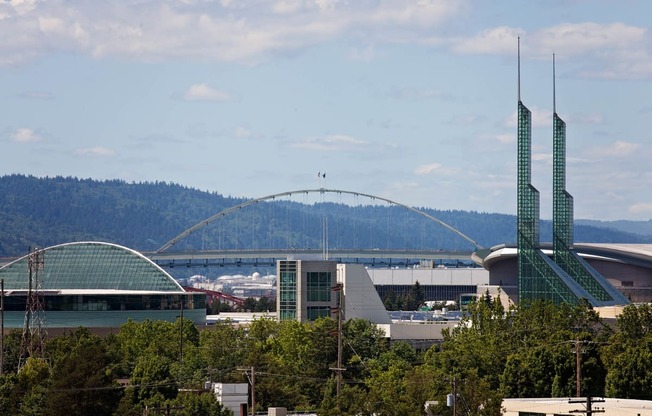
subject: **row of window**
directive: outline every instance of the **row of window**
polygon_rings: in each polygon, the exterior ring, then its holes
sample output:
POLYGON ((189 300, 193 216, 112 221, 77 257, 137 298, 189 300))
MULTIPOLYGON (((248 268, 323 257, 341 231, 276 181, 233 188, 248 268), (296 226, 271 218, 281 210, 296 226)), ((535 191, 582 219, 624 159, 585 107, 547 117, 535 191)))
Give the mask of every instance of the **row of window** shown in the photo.
POLYGON ((297 282, 296 262, 281 262, 280 272, 279 270, 278 289, 279 303, 278 312, 280 320, 292 320, 296 319, 297 289, 296 281, 297 282), (283 263, 288 263, 295 266, 293 267, 283 267, 283 263))
POLYGON ((332 277, 330 272, 306 272, 307 290, 307 300, 310 302, 330 302, 331 296, 332 277))
MULTIPOLYGON (((181 309, 182 299, 184 309, 206 309, 206 299, 204 294, 189 294, 185 295, 67 295, 45 296, 42 302, 45 311, 113 311, 136 310, 174 310, 181 309)), ((25 311, 27 296, 4 296, 4 306, 6 311, 25 311)))
POLYGON ((330 316, 330 307, 318 306, 311 306, 307 307, 307 320, 312 321, 314 321, 321 317, 326 317, 330 316))
MULTIPOLYGON (((427 300, 438 301, 457 300, 463 294, 476 292, 476 286, 468 285, 432 285, 422 285, 421 287, 424 293, 424 298, 427 300)), ((413 285, 377 285, 376 290, 381 298, 385 298, 388 294, 393 292, 395 295, 399 296, 403 294, 409 294, 412 289, 413 285)))

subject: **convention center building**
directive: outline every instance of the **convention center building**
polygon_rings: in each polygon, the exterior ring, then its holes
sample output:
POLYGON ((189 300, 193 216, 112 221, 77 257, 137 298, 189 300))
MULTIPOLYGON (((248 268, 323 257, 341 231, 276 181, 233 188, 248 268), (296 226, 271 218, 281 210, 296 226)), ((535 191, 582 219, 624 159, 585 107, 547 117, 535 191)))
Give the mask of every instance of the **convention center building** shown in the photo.
POLYGON ((167 272, 137 251, 119 245, 103 242, 73 242, 37 250, 0 268, 0 278, 4 286, 4 328, 23 327, 29 314, 41 316, 47 328, 117 328, 129 320, 142 321, 147 319, 154 320, 176 321, 180 316, 202 326, 206 321, 206 295, 198 292, 186 292, 167 272))

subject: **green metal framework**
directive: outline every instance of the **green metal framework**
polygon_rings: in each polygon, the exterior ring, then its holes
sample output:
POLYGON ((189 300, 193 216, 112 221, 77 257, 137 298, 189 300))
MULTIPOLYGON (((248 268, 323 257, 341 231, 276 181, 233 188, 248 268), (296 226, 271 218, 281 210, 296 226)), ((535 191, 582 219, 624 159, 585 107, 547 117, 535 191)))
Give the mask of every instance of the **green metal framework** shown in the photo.
POLYGON ((573 232, 574 227, 573 212, 573 198, 566 190, 566 124, 555 111, 553 115, 553 260, 558 265, 582 287, 595 298, 599 305, 616 303, 620 304, 628 302, 623 295, 612 287, 600 273, 595 270, 577 255, 573 250, 574 237, 573 232))
MULTIPOLYGON (((122 246, 101 242, 75 242, 50 247, 43 249, 45 267, 41 273, 42 289, 47 291, 73 289, 149 291, 184 293, 182 287, 165 271, 140 253, 122 246)), ((0 268, 0 275, 5 281, 5 290, 27 290, 28 255, 0 268)))
POLYGON ((574 304, 578 303, 578 298, 574 292, 565 282, 568 276, 562 276, 563 272, 546 256, 539 250, 539 192, 531 183, 531 112, 519 99, 518 106, 518 146, 517 213, 518 275, 519 297, 520 301, 544 298, 557 303, 564 302, 574 304))

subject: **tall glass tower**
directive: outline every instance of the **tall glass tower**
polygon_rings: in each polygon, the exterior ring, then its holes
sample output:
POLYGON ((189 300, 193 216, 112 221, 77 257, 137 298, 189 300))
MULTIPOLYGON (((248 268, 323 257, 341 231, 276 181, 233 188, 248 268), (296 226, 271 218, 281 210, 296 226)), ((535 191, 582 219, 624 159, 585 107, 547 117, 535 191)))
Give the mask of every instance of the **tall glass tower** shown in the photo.
POLYGON ((517 133, 518 137, 517 200, 518 290, 520 302, 537 299, 547 299, 557 303, 564 302, 574 304, 586 293, 575 282, 540 249, 539 236, 539 192, 531 183, 531 111, 521 102, 520 85, 520 38, 519 41, 518 66, 518 122, 517 133))
POLYGON ((624 304, 628 303, 627 299, 619 292, 597 271, 573 251, 574 234, 573 197, 566 191, 566 124, 559 116, 556 111, 555 64, 555 58, 553 54, 553 260, 558 265, 601 304, 624 304))

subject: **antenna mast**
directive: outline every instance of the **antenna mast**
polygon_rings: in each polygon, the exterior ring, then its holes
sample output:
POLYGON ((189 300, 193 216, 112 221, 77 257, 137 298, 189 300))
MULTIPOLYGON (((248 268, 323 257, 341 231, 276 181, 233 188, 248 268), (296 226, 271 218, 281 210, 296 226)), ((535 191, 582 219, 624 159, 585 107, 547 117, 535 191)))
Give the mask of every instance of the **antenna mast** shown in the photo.
POLYGON ((554 52, 552 56, 553 74, 553 114, 556 114, 556 85, 555 66, 555 56, 554 52))
POLYGON ((521 79, 520 68, 520 37, 517 37, 517 82, 518 100, 520 103, 521 99, 521 82, 520 77, 521 79))
POLYGON ((45 314, 43 304, 42 279, 39 279, 39 271, 44 270, 44 250, 35 249, 28 254, 28 289, 26 303, 26 310, 21 345, 18 370, 20 371, 30 357, 46 359, 45 350, 45 341, 47 334, 45 327, 45 314))

